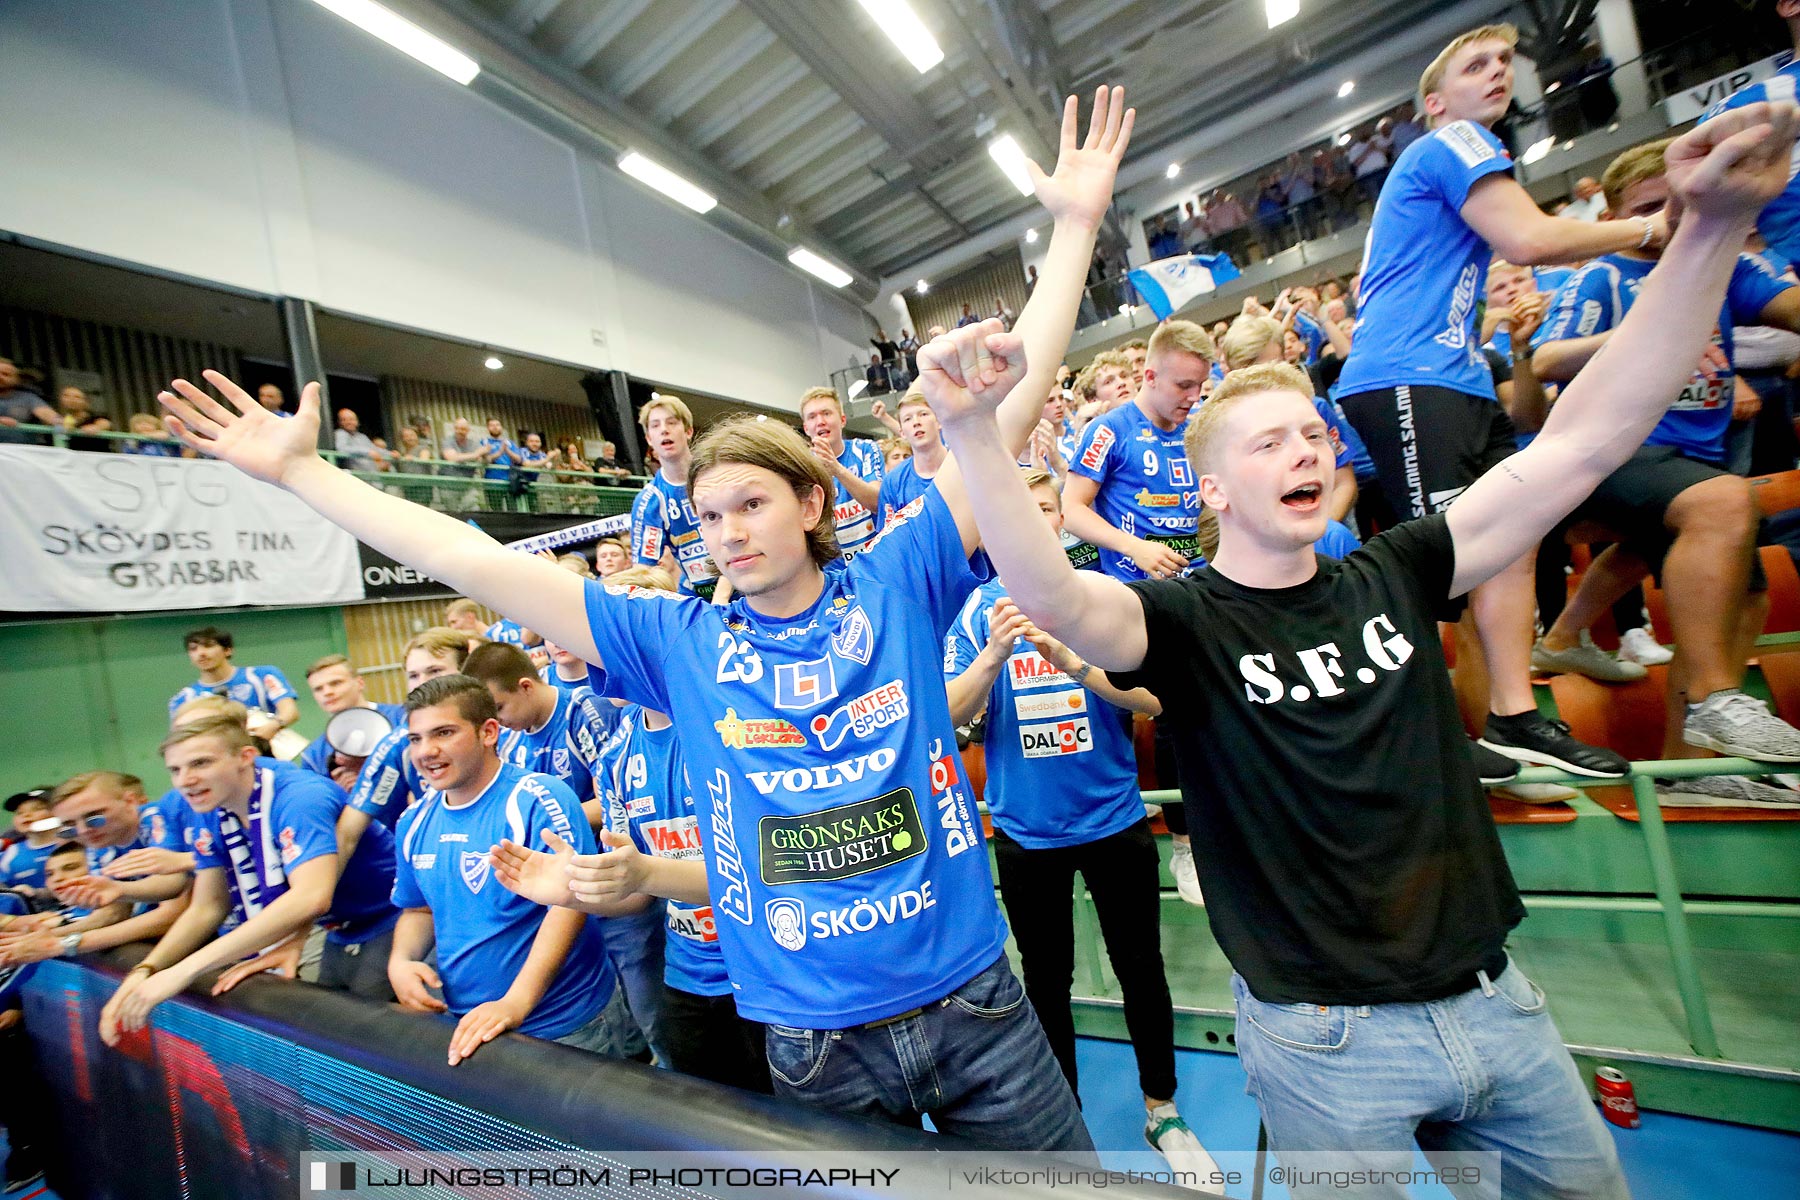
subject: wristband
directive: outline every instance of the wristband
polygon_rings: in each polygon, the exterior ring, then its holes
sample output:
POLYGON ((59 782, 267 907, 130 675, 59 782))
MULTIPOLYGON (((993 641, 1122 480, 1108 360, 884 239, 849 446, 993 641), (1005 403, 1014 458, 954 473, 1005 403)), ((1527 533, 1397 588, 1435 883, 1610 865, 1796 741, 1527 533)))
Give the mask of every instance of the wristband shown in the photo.
POLYGON ((1078 684, 1085 686, 1085 682, 1092 669, 1092 664, 1083 659, 1079 667, 1074 671, 1069 673, 1072 680, 1078 684))
POLYGON ((1648 247, 1654 235, 1654 224, 1648 217, 1640 217, 1639 219, 1643 226, 1643 232, 1637 248, 1642 250, 1648 247))
POLYGON ((63 936, 60 940, 60 957, 73 957, 78 954, 82 938, 82 934, 78 932, 63 936))

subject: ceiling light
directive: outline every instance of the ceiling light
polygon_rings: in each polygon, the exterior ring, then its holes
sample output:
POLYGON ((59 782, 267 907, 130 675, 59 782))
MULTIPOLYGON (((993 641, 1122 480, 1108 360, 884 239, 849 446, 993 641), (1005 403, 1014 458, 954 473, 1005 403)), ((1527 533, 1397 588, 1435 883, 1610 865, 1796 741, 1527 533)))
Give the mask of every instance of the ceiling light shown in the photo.
POLYGON ((863 8, 918 72, 925 73, 944 59, 945 55, 935 38, 905 0, 858 0, 863 8))
POLYGON ((1129 304, 1121 304, 1118 310, 1119 314, 1128 316, 1131 312, 1132 306, 1129 304))
POLYGON ((630 151, 620 158, 617 164, 620 170, 698 213, 705 213, 717 205, 717 198, 666 168, 635 151, 630 151))
POLYGON ((504 366, 503 360, 496 356, 490 355, 484 359, 484 366, 490 370, 501 370, 504 366))
POLYGON ((1035 228, 1027 230, 1024 237, 1024 241, 1028 244, 1035 244, 1039 236, 1035 228))
POLYGON ((866 380, 860 379, 851 383, 848 390, 848 395, 851 400, 855 399, 859 396, 866 390, 868 385, 866 380))
POLYGON ((1521 157, 1520 162, 1525 165, 1530 165, 1544 158, 1554 147, 1556 140, 1552 137, 1545 137, 1532 144, 1521 157))
POLYGON ((1556 91, 1561 87, 1561 81, 1554 81, 1544 87, 1543 92, 1547 95, 1556 91))
POLYGON ((1027 160, 1025 153, 1011 134, 1004 134, 988 143, 988 152, 1013 185, 1025 196, 1031 196, 1034 191, 1031 178, 1025 164, 1027 160))
POLYGON ((819 278, 835 288, 841 288, 852 282, 852 276, 839 267, 809 250, 802 247, 797 247, 789 253, 788 260, 792 264, 819 278))
POLYGON ((465 86, 481 71, 477 61, 373 0, 314 0, 318 4, 411 57, 465 86))
POLYGON ((758 414, 756 418, 757 422, 766 422, 768 418, 766 414, 758 414))
POLYGON ((1354 90, 1355 84, 1353 80, 1347 80, 1337 89, 1337 97, 1341 99, 1349 96, 1354 90))
POLYGON ((1348 145, 1352 139, 1350 132, 1344 132, 1337 137, 1335 144, 1340 147, 1348 145))
POLYGON ((1179 175, 1181 168, 1180 163, 1170 163, 1165 172, 1165 177, 1169 179, 1174 179, 1179 175))
POLYGON ((1273 29, 1298 15, 1300 8, 1300 0, 1265 0, 1265 7, 1268 28, 1273 29))
POLYGON ((928 282, 924 279, 919 279, 916 284, 916 294, 923 295, 928 292, 929 288, 928 282))

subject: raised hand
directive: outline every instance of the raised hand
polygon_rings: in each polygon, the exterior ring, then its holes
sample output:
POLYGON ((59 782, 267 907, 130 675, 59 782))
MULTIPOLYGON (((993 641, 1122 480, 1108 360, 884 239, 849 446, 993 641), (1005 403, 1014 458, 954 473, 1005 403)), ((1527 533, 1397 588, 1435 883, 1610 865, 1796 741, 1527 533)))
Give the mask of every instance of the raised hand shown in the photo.
POLYGON ((1047 175, 1028 158, 1025 165, 1039 200, 1055 219, 1075 219, 1098 225, 1110 204, 1116 174, 1129 140, 1136 112, 1124 106, 1124 88, 1100 86, 1096 91, 1086 141, 1078 143, 1079 105, 1077 96, 1069 95, 1064 106, 1059 153, 1054 173, 1047 175))
POLYGON ((1791 102, 1753 104, 1727 111, 1682 135, 1666 150, 1665 159, 1670 190, 1685 212, 1726 220, 1735 220, 1756 214, 1786 187, 1791 153, 1800 124, 1800 110, 1791 102))
POLYGON ((1011 656, 1016 641, 1021 637, 1025 637, 1036 628, 1009 598, 1003 596, 997 599, 990 613, 990 633, 983 650, 993 662, 1003 662, 1011 656))
POLYGON ((546 830, 542 835, 549 852, 535 851, 506 839, 489 852, 495 875, 504 887, 526 899, 541 905, 569 907, 575 902, 569 888, 568 866, 575 860, 574 848, 553 831, 546 830))
POLYGON ((919 350, 920 388, 941 423, 946 424, 992 414, 1026 372, 1023 340, 1016 334, 1005 332, 999 320, 992 319, 950 331, 919 350))
POLYGON ((226 462, 255 478, 279 485, 295 466, 317 459, 320 418, 319 386, 309 382, 302 393, 297 414, 287 418, 275 417, 242 388, 220 372, 208 370, 202 374, 229 404, 219 402, 195 384, 177 378, 171 385, 175 392, 160 392, 157 398, 167 412, 164 423, 170 432, 196 451, 226 462))
POLYGON ((113 879, 129 879, 158 874, 187 873, 195 870, 195 856, 190 852, 175 851, 159 848, 141 848, 128 852, 103 867, 103 874, 113 879))

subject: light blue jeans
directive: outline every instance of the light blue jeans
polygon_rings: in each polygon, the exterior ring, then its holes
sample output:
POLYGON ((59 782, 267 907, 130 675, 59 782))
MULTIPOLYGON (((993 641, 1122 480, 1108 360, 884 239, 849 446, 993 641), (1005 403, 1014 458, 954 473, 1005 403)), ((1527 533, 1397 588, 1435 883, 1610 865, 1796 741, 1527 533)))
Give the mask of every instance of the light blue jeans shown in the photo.
MULTIPOLYGON (((1457 1197, 1519 1200, 1630 1200, 1613 1141, 1548 1013, 1544 993, 1511 963, 1499 977, 1459 994, 1428 1003, 1359 1006, 1265 1003, 1254 998, 1241 978, 1233 974, 1238 1052, 1277 1156, 1299 1152, 1332 1152, 1331 1169, 1407 1169, 1416 1143, 1430 1158, 1435 1151, 1498 1151, 1502 1156, 1502 1181, 1450 1187, 1457 1197)), ((1387 1200, 1408 1195, 1403 1187, 1387 1185, 1347 1188, 1290 1186, 1296 1200, 1387 1200)))
POLYGON ((621 984, 615 984, 609 1000, 585 1023, 566 1034, 550 1040, 608 1058, 628 1058, 641 1047, 641 1038, 628 1006, 625 989, 621 984))

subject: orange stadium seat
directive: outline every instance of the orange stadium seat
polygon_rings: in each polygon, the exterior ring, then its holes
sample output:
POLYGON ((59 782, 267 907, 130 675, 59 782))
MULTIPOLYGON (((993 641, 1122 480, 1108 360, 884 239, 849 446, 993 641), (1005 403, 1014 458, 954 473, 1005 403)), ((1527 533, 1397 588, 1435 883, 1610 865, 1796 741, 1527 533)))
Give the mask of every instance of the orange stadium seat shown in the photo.
POLYGON ((1749 480, 1754 498, 1761 513, 1765 516, 1800 508, 1800 470, 1792 470, 1776 474, 1754 477, 1749 480))

